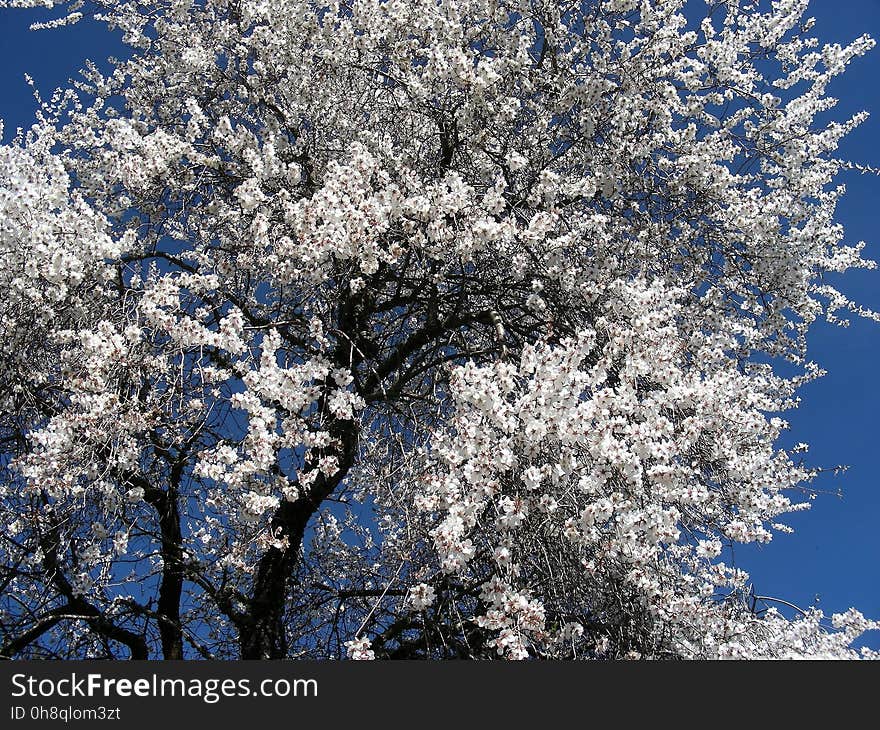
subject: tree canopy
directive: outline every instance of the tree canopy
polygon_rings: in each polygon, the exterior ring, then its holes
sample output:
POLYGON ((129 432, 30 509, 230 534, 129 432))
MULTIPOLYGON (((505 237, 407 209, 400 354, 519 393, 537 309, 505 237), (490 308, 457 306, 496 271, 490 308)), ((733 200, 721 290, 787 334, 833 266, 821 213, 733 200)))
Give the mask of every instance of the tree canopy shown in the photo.
POLYGON ((806 0, 712 2, 701 9, 683 0, 360 0, 322 4, 303 0, 92 0, 70 4, 64 24, 90 13, 121 33, 132 52, 106 72, 90 65, 79 83, 41 105, 37 124, 0 150, 0 655, 21 657, 244 658, 736 658, 873 656, 850 646, 872 623, 855 609, 827 618, 815 608, 793 614, 753 591, 747 574, 726 558, 734 543, 769 543, 784 514, 807 508, 815 476, 802 444, 787 450, 779 441, 800 386, 822 373, 805 355, 811 322, 874 315, 831 286, 827 274, 872 267, 835 217, 841 171, 857 166, 835 156, 838 142, 867 116, 828 122, 830 81, 875 44, 867 35, 842 48, 813 38, 806 0))

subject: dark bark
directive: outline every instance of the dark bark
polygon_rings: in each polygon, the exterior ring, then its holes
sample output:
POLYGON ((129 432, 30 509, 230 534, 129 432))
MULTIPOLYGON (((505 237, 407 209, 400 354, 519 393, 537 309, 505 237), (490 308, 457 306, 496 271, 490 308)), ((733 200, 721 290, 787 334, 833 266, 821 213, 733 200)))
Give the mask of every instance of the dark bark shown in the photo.
MULTIPOLYGON (((357 453, 358 425, 355 421, 343 421, 330 416, 328 428, 333 446, 328 451, 337 458, 338 471, 331 476, 319 474, 306 493, 294 501, 283 501, 277 509, 270 524, 274 537, 283 542, 284 548, 269 547, 258 563, 253 583, 246 620, 238 624, 241 659, 280 659, 287 655, 287 645, 284 620, 289 581, 295 568, 302 545, 304 533, 310 519, 345 478, 350 468, 354 465, 357 453)), ((364 311, 352 297, 343 297, 339 304, 338 314, 339 330, 347 335, 343 336, 334 354, 334 361, 341 366, 349 366, 355 371, 362 358, 362 351, 353 344, 358 340, 357 333, 363 326, 364 311)), ((322 401, 320 411, 327 412, 322 401)))
POLYGON ((240 650, 242 659, 278 659, 286 657, 287 645, 283 621, 289 582, 299 555, 305 530, 311 517, 320 509, 322 503, 340 484, 355 461, 357 432, 355 423, 336 421, 330 431, 340 448, 338 452, 339 470, 332 477, 318 476, 307 494, 292 502, 282 502, 272 519, 271 526, 275 537, 285 542, 285 548, 269 548, 258 563, 249 605, 249 617, 240 626, 240 650))
POLYGON ((58 555, 61 544, 59 526, 55 523, 40 541, 44 554, 43 564, 47 575, 60 593, 68 602, 66 607, 70 613, 62 618, 70 618, 86 621, 95 632, 105 638, 125 645, 130 650, 130 658, 134 660, 149 659, 149 654, 146 639, 142 636, 119 626, 81 596, 76 594, 70 582, 62 571, 58 555))
POLYGON ((163 658, 167 660, 183 659, 183 639, 180 618, 180 606, 183 584, 182 562, 183 558, 178 497, 178 487, 181 471, 181 465, 174 465, 167 491, 152 489, 145 494, 146 499, 156 510, 158 516, 161 538, 162 574, 157 603, 158 621, 163 658))
POLYGON ((70 613, 70 607, 66 605, 49 611, 36 621, 32 627, 19 636, 7 641, 0 650, 0 659, 11 659, 17 654, 50 630, 65 618, 65 614, 70 613))

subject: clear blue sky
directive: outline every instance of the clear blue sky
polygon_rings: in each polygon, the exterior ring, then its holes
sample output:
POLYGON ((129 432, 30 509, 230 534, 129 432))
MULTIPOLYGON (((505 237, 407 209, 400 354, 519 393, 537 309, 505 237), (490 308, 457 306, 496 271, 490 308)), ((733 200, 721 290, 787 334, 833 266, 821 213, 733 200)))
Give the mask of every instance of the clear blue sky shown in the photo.
MULTIPOLYGON (((787 521, 797 529, 795 535, 781 535, 763 549, 739 549, 737 562, 751 573, 758 592, 782 597, 807 607, 819 596, 819 607, 829 613, 855 606, 872 618, 880 618, 880 495, 878 480, 880 397, 877 374, 880 357, 880 324, 857 319, 846 331, 822 324, 814 327, 809 356, 829 372, 825 378, 804 388, 800 411, 787 414, 793 425, 792 440, 811 443, 811 463, 821 466, 849 465, 849 470, 839 477, 829 476, 816 484, 832 494, 819 496, 810 512, 791 516, 787 521), (842 498, 833 495, 840 489, 842 498)), ((0 117, 6 122, 5 142, 18 126, 28 126, 33 119, 34 101, 22 75, 30 73, 44 98, 76 72, 86 57, 99 62, 121 49, 102 27, 85 24, 51 31, 27 32, 28 23, 58 14, 46 11, 20 11, 0 9, 0 117)), ((859 60, 830 89, 841 101, 834 116, 840 120, 863 108, 875 114, 843 143, 842 156, 880 168, 880 53, 879 49, 859 60)), ((817 18, 815 33, 825 42, 845 43, 866 32, 880 40, 880 0, 813 0, 809 13, 817 18)), ((848 192, 839 209, 839 220, 846 226, 846 242, 867 241, 867 257, 880 260, 880 232, 876 223, 880 202, 880 177, 847 175, 848 192)), ((880 312, 880 270, 873 272, 851 272, 842 290, 859 302, 880 312)), ((868 643, 880 648, 877 631, 868 643)))

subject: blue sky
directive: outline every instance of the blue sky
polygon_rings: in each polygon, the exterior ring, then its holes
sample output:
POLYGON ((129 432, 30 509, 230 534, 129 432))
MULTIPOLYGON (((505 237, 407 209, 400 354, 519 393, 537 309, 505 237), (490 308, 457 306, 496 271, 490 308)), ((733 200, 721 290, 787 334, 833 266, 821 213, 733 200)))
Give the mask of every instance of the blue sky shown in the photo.
MULTIPOLYGON (((824 378, 803 388, 801 409, 787 414, 793 426, 791 440, 811 443, 811 464, 826 467, 848 464, 846 473, 821 479, 815 486, 830 493, 816 498, 812 511, 791 516, 787 522, 797 529, 794 535, 781 535, 763 549, 739 548, 736 561, 751 573, 759 593, 777 596, 807 607, 819 598, 818 606, 828 613, 855 606, 871 617, 880 619, 880 491, 878 481, 880 390, 877 386, 877 364, 880 360, 880 324, 856 319, 847 330, 818 323, 813 330, 809 357, 829 372, 824 378)), ((46 10, 27 11, 0 9, 0 117, 6 122, 5 142, 18 126, 27 126, 33 121, 34 99, 23 75, 29 72, 45 99, 77 71, 87 57, 99 62, 122 49, 103 27, 87 23, 51 31, 28 32, 29 23, 58 15, 46 10)), ((863 108, 875 114, 843 143, 842 156, 880 168, 880 48, 858 61, 830 89, 841 100, 833 116, 840 120, 863 108)), ((880 40, 880 0, 813 0, 808 14, 817 17, 815 32, 824 42, 845 43, 866 32, 880 40)), ((875 223, 880 205, 880 176, 849 174, 844 177, 848 191, 837 213, 846 230, 846 242, 867 241, 867 257, 880 260, 880 234, 875 223)), ((851 272, 842 283, 843 291, 861 304, 880 311, 880 270, 873 272, 851 272)), ((868 643, 880 648, 880 631, 868 643)))

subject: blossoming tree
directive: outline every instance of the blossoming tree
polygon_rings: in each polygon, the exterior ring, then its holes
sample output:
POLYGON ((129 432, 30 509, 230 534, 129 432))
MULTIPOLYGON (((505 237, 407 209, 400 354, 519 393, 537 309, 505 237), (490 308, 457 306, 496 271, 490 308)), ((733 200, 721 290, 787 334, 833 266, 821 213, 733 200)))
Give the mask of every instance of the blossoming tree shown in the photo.
POLYGON ((131 54, 43 104, 36 125, 0 150, 0 557, 0 653, 17 657, 417 658, 858 657, 851 642, 874 625, 855 610, 827 619, 815 609, 793 615, 753 593, 747 575, 728 560, 731 544, 769 541, 786 513, 806 508, 815 470, 778 441, 799 386, 821 373, 804 355, 811 322, 866 312, 825 281, 825 273, 870 266, 836 222, 838 141, 865 117, 829 122, 816 118, 835 105, 826 88, 873 40, 822 46, 812 35, 806 0, 716 1, 702 9, 681 0, 358 0, 318 3, 301 0, 89 0, 74 3, 60 24, 91 14, 121 31, 131 54))

